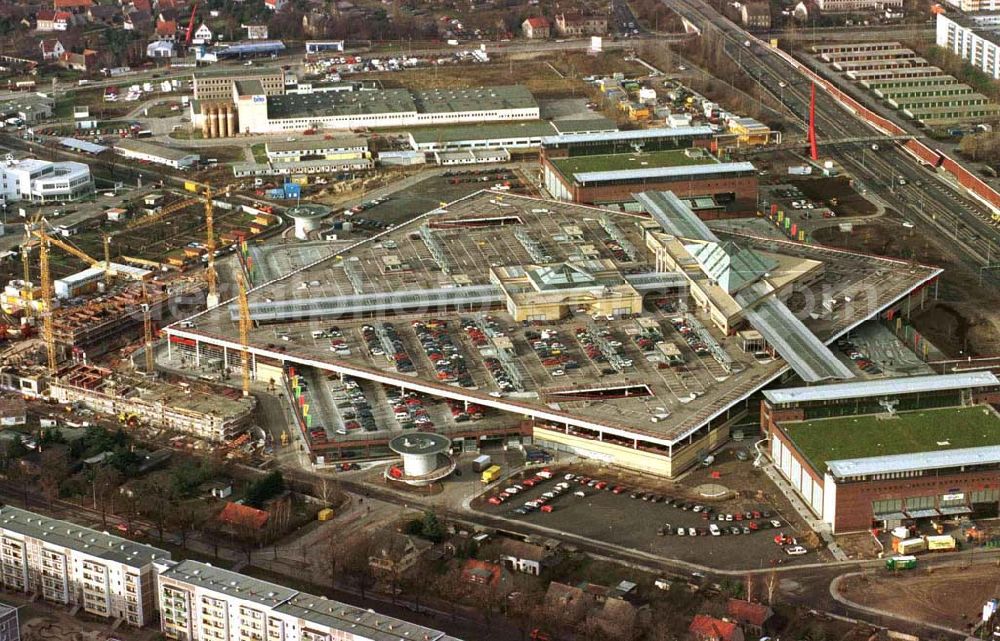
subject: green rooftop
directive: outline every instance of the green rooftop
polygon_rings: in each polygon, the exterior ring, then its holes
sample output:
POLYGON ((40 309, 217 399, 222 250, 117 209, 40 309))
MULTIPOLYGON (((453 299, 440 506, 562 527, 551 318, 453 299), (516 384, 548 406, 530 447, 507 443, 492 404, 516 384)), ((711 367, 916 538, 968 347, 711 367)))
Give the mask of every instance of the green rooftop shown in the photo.
POLYGON ((910 454, 966 448, 1000 445, 1000 419, 995 412, 983 406, 963 408, 948 408, 897 413, 897 418, 887 418, 883 415, 866 415, 797 422, 785 422, 780 425, 799 450, 819 473, 825 473, 829 461, 891 455, 910 454))
POLYGON ((552 164, 565 176, 572 177, 579 173, 612 171, 700 165, 718 163, 717 159, 707 152, 699 149, 684 149, 680 150, 668 150, 640 153, 575 156, 558 159, 551 159, 552 164))

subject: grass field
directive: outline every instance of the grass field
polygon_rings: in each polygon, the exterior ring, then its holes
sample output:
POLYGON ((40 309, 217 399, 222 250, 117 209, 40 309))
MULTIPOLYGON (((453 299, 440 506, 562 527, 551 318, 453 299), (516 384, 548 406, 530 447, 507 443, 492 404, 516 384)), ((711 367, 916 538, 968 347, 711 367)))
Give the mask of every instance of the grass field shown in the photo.
POLYGON ((886 419, 871 415, 788 423, 782 425, 795 444, 818 471, 825 472, 827 462, 837 460, 996 445, 1000 443, 1000 421, 994 413, 979 407, 955 408, 898 413, 898 418, 886 419))
POLYGON ((691 157, 685 154, 683 150, 668 150, 637 154, 617 154, 581 156, 552 160, 553 164, 565 175, 572 175, 585 172, 612 171, 622 170, 710 164, 717 161, 708 154, 691 157))

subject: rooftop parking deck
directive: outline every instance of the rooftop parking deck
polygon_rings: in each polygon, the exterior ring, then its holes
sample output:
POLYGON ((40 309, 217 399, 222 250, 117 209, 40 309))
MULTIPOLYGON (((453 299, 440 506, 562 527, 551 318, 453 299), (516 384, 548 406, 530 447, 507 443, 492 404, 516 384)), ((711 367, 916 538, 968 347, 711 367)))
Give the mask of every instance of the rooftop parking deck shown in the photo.
MULTIPOLYGON (((574 305, 556 321, 517 323, 502 304, 447 306, 413 304, 372 318, 362 312, 340 317, 323 311, 301 319, 256 325, 249 339, 255 354, 331 370, 390 385, 401 385, 433 395, 463 400, 548 421, 605 430, 616 435, 641 435, 664 445, 683 438, 769 382, 788 367, 782 359, 770 360, 743 350, 739 336, 723 336, 699 310, 690 306, 683 285, 645 294, 642 314, 608 317, 574 305), (462 350, 471 373, 472 385, 442 382, 414 332, 412 320, 444 319, 445 331, 462 350), (387 322, 396 331, 414 367, 407 372, 369 347, 365 326, 378 327, 387 322), (500 378, 517 378, 519 385, 506 387, 491 372, 498 351, 509 352, 512 372, 500 378), (334 352, 329 339, 317 337, 335 325, 349 345, 350 357, 334 352), (480 326, 488 315, 499 329, 486 345, 471 335, 469 326, 480 326), (685 363, 669 365, 655 346, 660 342, 677 346, 685 363), (581 395, 559 392, 599 388, 581 395)), ((614 213, 598 208, 489 192, 480 192, 257 287, 249 295, 252 314, 255 305, 275 306, 363 294, 433 290, 461 297, 465 288, 491 286, 491 268, 502 266, 559 265, 610 265, 625 277, 654 271, 655 258, 644 243, 642 226, 652 223, 645 215, 614 213)), ((789 297, 788 306, 821 341, 829 342, 937 275, 934 268, 814 246, 718 232, 720 237, 756 250, 823 261, 821 279, 789 297), (823 306, 829 299, 846 302, 823 306)), ((169 333, 238 350, 238 315, 231 301, 191 319, 195 327, 171 326, 169 333)))

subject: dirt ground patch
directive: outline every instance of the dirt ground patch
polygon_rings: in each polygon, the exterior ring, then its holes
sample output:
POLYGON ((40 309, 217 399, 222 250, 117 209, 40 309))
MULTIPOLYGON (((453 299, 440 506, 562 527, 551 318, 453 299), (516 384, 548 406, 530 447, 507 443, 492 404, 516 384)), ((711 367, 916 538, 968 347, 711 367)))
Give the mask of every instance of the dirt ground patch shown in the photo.
POLYGON ((1000 588, 1000 568, 980 565, 973 571, 959 567, 937 568, 932 571, 920 570, 893 575, 885 570, 849 578, 840 585, 840 594, 858 604, 892 612, 903 618, 945 625, 957 629, 971 630, 970 626, 980 618, 982 604, 995 596, 1000 588))
POLYGON ((944 268, 937 290, 938 300, 914 315, 911 319, 916 329, 947 355, 954 357, 961 355, 994 355, 1000 352, 1000 292, 993 288, 979 285, 978 275, 941 248, 934 240, 934 236, 919 229, 906 229, 892 224, 873 223, 864 225, 853 224, 851 231, 842 231, 838 225, 816 230, 813 234, 814 241, 827 245, 884 256, 907 259, 944 268))
POLYGON ((851 558, 876 558, 881 549, 876 541, 869 532, 861 532, 852 534, 842 535, 837 537, 837 543, 846 554, 851 558))
POLYGON ((525 85, 536 98, 578 96, 586 95, 589 86, 581 78, 590 75, 609 75, 615 72, 624 72, 626 76, 645 75, 649 71, 636 63, 624 61, 622 53, 607 52, 597 56, 575 53, 562 53, 558 55, 520 59, 501 60, 472 67, 465 65, 443 65, 425 69, 369 74, 366 78, 381 80, 386 88, 399 87, 416 90, 443 88, 463 88, 511 84, 525 85))
POLYGON ((840 217, 846 217, 872 215, 877 212, 876 206, 864 198, 853 189, 848 178, 843 176, 837 177, 821 177, 787 181, 796 186, 809 199, 829 207, 840 217), (836 205, 831 203, 836 199, 836 205))

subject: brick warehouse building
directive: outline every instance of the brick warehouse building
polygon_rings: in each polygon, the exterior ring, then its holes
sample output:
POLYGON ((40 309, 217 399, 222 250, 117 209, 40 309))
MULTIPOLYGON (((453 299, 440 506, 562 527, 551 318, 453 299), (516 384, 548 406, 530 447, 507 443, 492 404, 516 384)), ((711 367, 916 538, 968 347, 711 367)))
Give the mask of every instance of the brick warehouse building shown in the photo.
POLYGON ((761 407, 761 427, 770 441, 768 453, 777 470, 792 486, 808 507, 837 533, 889 527, 966 514, 995 519, 1000 511, 1000 416, 990 404, 1000 402, 1000 381, 990 372, 967 373, 880 380, 765 391, 761 407))
POLYGON ((703 219, 751 214, 756 210, 758 189, 757 171, 750 162, 721 162, 712 154, 718 143, 710 127, 683 127, 588 134, 567 134, 543 138, 540 159, 545 187, 556 199, 577 203, 599 205, 631 203, 633 194, 648 190, 671 191, 689 203, 703 219))

